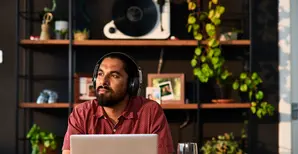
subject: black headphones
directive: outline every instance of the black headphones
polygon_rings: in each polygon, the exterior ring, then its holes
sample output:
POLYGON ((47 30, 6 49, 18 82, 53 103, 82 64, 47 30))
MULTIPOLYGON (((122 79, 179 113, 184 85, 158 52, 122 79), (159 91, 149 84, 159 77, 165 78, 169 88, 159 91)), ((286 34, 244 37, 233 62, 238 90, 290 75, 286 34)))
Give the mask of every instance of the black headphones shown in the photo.
POLYGON ((106 54, 98 60, 96 64, 94 69, 93 74, 92 80, 94 88, 96 89, 96 81, 98 73, 98 70, 101 63, 103 59, 104 59, 109 56, 114 55, 120 55, 120 54, 125 56, 132 61, 135 65, 137 69, 138 70, 134 70, 137 71, 138 76, 134 77, 129 77, 130 79, 128 85, 128 93, 132 96, 139 96, 140 94, 143 80, 142 79, 142 71, 141 67, 137 65, 137 64, 133 58, 126 54, 121 52, 113 52, 106 54))

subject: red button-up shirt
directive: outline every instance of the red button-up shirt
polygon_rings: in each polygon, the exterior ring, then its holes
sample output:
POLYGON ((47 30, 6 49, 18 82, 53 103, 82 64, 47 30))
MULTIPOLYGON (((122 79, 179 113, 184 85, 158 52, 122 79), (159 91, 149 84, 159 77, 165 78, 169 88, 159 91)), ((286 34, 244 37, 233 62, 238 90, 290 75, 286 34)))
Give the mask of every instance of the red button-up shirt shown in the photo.
POLYGON ((65 136, 62 150, 70 150, 70 135, 75 134, 158 134, 158 154, 164 154, 173 153, 174 150, 172 138, 168 123, 163 111, 159 104, 153 101, 146 99, 142 97, 132 97, 127 106, 119 118, 119 122, 115 125, 107 118, 101 106, 99 106, 96 100, 87 101, 76 106, 73 111, 70 115, 68 121, 68 127, 65 136))

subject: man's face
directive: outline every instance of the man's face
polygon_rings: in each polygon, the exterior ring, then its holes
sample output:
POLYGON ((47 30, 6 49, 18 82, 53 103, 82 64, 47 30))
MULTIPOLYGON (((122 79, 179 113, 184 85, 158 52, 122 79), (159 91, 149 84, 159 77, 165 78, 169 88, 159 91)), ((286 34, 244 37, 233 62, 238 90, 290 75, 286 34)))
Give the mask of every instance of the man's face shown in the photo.
POLYGON ((111 107, 116 105, 119 103, 126 97, 127 93, 127 86, 128 76, 124 69, 124 65, 122 61, 118 59, 114 58, 105 58, 99 67, 99 69, 96 81, 96 94, 99 105, 104 106, 111 107))

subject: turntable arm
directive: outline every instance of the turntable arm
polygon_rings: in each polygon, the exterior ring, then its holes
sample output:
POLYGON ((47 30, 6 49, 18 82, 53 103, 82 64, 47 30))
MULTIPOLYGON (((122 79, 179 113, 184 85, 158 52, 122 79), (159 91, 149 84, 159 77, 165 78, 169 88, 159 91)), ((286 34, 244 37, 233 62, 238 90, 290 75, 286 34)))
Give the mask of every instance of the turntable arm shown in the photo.
POLYGON ((163 30, 162 21, 162 17, 163 7, 165 4, 165 0, 157 0, 158 5, 159 4, 160 16, 160 20, 161 26, 160 24, 161 28, 160 26, 162 32, 163 30))

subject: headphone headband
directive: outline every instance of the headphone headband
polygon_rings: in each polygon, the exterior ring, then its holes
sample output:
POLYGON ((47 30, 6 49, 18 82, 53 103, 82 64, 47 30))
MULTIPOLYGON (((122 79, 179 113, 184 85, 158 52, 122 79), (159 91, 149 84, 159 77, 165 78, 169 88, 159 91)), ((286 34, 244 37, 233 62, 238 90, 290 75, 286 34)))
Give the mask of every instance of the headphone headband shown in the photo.
POLYGON ((101 57, 97 62, 94 69, 93 74, 92 80, 94 88, 96 89, 96 81, 99 67, 102 61, 106 58, 113 55, 122 55, 128 58, 135 66, 138 76, 130 77, 128 77, 132 79, 128 81, 128 93, 133 96, 137 96, 140 95, 141 89, 143 83, 143 79, 142 76, 143 76, 141 67, 138 65, 132 57, 124 53, 120 52, 110 52, 101 57))

